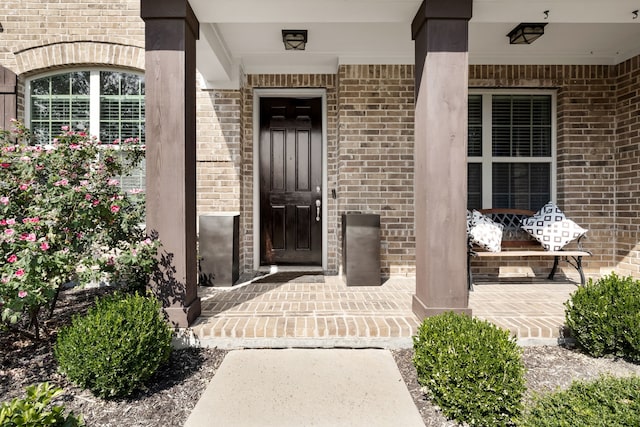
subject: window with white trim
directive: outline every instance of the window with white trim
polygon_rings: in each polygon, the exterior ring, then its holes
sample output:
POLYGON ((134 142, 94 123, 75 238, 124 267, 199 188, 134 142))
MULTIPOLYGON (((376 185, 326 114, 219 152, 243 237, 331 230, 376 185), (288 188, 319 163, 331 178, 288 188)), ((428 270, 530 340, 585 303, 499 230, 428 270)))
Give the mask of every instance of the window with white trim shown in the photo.
POLYGON ((468 201, 467 205, 469 209, 492 208, 512 208, 536 210, 555 197, 556 164, 555 151, 555 95, 549 92, 536 92, 470 91, 468 106, 468 201))
MULTIPOLYGON (((137 138, 143 145, 145 138, 145 104, 144 100, 145 90, 144 75, 135 73, 112 70, 74 70, 33 78, 28 83, 28 104, 27 122, 33 133, 37 143, 47 143, 60 132, 62 127, 66 126, 75 131, 83 131, 95 136, 104 143, 112 143, 116 141, 123 141, 129 138, 137 138)), ((139 167, 128 176, 120 178, 123 189, 143 189, 145 185, 145 166, 143 161, 139 167)))

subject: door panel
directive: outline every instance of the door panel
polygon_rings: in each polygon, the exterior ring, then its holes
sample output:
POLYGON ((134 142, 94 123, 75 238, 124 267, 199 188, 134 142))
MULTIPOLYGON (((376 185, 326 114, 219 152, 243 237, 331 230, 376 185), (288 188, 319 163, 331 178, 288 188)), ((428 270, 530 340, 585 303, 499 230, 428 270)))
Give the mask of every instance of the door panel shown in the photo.
POLYGON ((322 201, 322 170, 321 99, 261 98, 260 105, 260 197, 261 264, 322 265, 322 224, 320 212, 322 208, 316 204, 322 201))

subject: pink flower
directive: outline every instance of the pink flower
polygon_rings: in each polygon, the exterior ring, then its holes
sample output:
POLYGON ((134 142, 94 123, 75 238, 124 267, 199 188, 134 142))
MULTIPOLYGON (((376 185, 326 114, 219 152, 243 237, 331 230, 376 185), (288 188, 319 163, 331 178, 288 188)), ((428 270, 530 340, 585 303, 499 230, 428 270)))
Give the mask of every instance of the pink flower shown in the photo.
POLYGON ((9 197, 3 196, 4 197, 0 197, 0 203, 4 205, 8 205, 9 201, 9 197))
POLYGON ((7 219, 6 222, 7 225, 14 225, 16 221, 14 220, 16 219, 7 219))
POLYGON ((99 205, 100 201, 98 199, 94 199, 96 200, 93 200, 92 204, 94 207, 99 205))
POLYGON ((14 229, 8 228, 4 230, 5 235, 10 236, 14 235, 15 231, 14 229))
POLYGON ((16 276, 18 277, 22 277, 26 274, 25 273, 24 269, 18 269, 15 273, 16 276))
POLYGON ((26 291, 22 290, 21 289, 18 293, 18 297, 20 298, 24 298, 28 295, 26 291))
POLYGON ((40 244, 40 249, 44 251, 48 250, 50 248, 49 244, 45 241, 40 244))
POLYGON ((67 131, 69 130, 69 126, 62 126, 61 129, 63 131, 67 131))
POLYGON ((55 186, 67 186, 69 183, 67 179, 63 179, 58 181, 53 184, 55 186))
POLYGON ((139 194, 144 192, 144 190, 140 189, 132 189, 128 190, 128 193, 132 194, 136 195, 134 194, 139 194))
POLYGON ((7 259, 7 260, 9 263, 13 263, 17 261, 18 259, 16 255, 15 254, 11 254, 7 259))
POLYGON ((85 200, 90 201, 92 200, 92 195, 90 194, 85 194, 85 200))
POLYGON ((78 144, 70 144, 69 147, 71 149, 79 149, 80 147, 80 145, 78 144))
POLYGON ((22 233, 20 237, 20 240, 29 241, 34 242, 32 241, 36 241, 36 235, 33 233, 22 233))
POLYGON ((0 163, 0 166, 3 168, 9 168, 11 165, 11 163, 3 162, 4 163, 0 163))
POLYGON ((29 184, 24 183, 19 186, 19 188, 20 190, 25 191, 29 188, 29 184))
POLYGON ((119 185, 119 181, 116 179, 109 179, 107 183, 107 185, 112 186, 117 186, 119 185))
POLYGON ((19 159, 22 161, 27 163, 31 162, 31 157, 27 156, 23 156, 19 159))
POLYGON ((120 208, 120 207, 116 205, 112 205, 110 208, 110 210, 112 213, 116 213, 119 212, 120 208))

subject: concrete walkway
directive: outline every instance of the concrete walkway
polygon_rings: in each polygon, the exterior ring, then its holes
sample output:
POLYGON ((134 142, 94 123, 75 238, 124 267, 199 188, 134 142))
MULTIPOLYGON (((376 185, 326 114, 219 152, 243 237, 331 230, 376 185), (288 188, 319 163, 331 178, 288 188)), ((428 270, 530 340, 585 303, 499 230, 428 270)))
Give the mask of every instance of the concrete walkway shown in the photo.
POLYGON ((403 381, 392 355, 387 350, 305 349, 283 349, 279 350, 246 350, 232 351, 227 355, 187 421, 185 427, 231 426, 235 427, 256 426, 300 427, 309 426, 424 427, 422 419, 403 381))

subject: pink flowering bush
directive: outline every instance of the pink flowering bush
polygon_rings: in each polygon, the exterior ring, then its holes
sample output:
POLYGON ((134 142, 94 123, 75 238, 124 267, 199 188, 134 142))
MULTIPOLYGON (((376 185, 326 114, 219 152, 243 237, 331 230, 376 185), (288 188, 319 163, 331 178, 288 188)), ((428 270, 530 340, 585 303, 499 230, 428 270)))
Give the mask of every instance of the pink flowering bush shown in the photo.
POLYGON ((31 134, 20 122, 14 122, 15 127, 11 132, 3 131, 0 135, 0 260, 0 320, 6 325, 25 324, 38 334, 38 316, 44 307, 52 307, 62 286, 70 282, 82 284, 97 280, 112 283, 126 282, 139 287, 145 286, 154 263, 158 243, 144 235, 144 199, 138 190, 127 194, 122 190, 116 176, 125 175, 144 158, 144 149, 134 140, 125 141, 116 147, 103 144, 85 134, 62 129, 62 134, 47 145, 30 145, 31 134))

